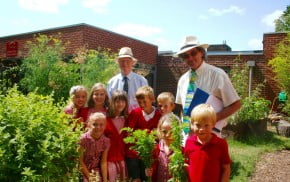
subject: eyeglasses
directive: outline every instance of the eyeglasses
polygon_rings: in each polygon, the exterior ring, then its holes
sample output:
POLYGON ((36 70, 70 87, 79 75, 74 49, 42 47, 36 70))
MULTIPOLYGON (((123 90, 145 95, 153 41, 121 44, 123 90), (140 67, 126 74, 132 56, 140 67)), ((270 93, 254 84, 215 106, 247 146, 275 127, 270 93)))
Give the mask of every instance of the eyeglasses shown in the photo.
POLYGON ((199 50, 192 50, 189 54, 185 53, 180 55, 181 58, 184 59, 188 59, 191 55, 193 57, 197 55, 198 51, 199 50))

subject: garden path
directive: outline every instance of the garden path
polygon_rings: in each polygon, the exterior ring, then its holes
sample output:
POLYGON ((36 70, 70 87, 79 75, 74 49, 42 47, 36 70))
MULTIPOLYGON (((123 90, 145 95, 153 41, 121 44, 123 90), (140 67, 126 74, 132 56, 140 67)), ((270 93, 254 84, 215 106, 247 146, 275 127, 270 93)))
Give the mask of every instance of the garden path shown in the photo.
POLYGON ((282 151, 277 151, 263 154, 257 163, 256 166, 255 173, 254 171, 253 175, 249 181, 252 182, 290 182, 290 150, 280 150, 282 151))

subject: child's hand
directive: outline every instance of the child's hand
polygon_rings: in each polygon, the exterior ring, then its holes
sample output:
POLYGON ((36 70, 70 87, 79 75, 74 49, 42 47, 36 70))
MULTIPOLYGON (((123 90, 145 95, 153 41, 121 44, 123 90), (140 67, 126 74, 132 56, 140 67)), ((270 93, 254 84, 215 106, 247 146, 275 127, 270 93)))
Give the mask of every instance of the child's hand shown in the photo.
POLYGON ((153 172, 153 169, 151 168, 146 168, 145 171, 146 176, 152 176, 153 172))
POLYGON ((78 118, 77 120, 77 124, 80 124, 84 122, 83 118, 78 118))

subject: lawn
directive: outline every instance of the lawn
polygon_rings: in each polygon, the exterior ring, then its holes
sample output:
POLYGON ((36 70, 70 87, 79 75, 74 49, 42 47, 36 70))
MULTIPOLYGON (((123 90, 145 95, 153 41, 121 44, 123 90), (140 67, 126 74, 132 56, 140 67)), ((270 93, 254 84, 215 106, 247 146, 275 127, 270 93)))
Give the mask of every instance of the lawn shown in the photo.
POLYGON ((271 131, 267 131, 264 136, 256 137, 257 136, 252 136, 242 140, 227 139, 229 146, 230 153, 232 161, 232 165, 231 180, 233 182, 239 182, 248 181, 250 177, 254 171, 256 162, 259 160, 260 155, 267 152, 271 152, 277 150, 286 149, 290 149, 290 138, 283 137, 278 135, 271 131))

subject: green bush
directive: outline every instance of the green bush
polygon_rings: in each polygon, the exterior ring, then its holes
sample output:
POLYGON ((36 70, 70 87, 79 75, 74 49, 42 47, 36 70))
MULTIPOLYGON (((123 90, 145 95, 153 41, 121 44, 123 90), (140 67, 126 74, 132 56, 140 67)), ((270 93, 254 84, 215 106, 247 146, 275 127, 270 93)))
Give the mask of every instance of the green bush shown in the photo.
POLYGON ((262 84, 258 84, 254 90, 251 90, 251 96, 248 96, 248 81, 249 69, 247 65, 241 61, 239 57, 235 60, 237 62, 234 64, 232 69, 230 75, 231 80, 238 93, 241 98, 241 101, 242 105, 239 111, 238 111, 233 115, 230 118, 230 123, 235 124, 243 122, 245 123, 250 122, 256 122, 262 120, 266 118, 270 110, 270 104, 271 102, 265 99, 261 96, 261 92, 264 85, 262 84))
POLYGON ((79 83, 89 88, 90 88, 96 83, 100 82, 106 84, 112 76, 113 77, 119 70, 117 63, 113 60, 116 58, 116 54, 111 52, 109 49, 105 49, 97 48, 99 49, 95 50, 80 49, 77 55, 73 58, 72 62, 77 63, 79 72, 80 79, 79 83))
POLYGON ((37 89, 37 93, 44 95, 49 95, 53 92, 53 96, 56 101, 60 101, 62 98, 67 99, 69 94, 68 93, 70 88, 75 85, 84 85, 88 88, 91 88, 94 83, 98 82, 107 83, 108 80, 118 72, 118 67, 115 61, 112 60, 117 56, 109 50, 100 49, 94 50, 80 49, 79 53, 68 59, 64 58, 65 43, 60 40, 61 36, 54 36, 38 35, 33 42, 28 42, 27 46, 29 50, 27 57, 24 58, 21 68, 21 73, 22 71, 24 76, 20 83, 21 87, 28 92, 33 92, 37 89))
POLYGON ((252 96, 242 99, 242 106, 240 110, 236 113, 234 114, 232 119, 232 123, 249 122, 256 122, 265 119, 269 113, 270 101, 269 101, 265 99, 253 96, 252 96))
MULTIPOLYGON (((290 89, 290 78, 289 74, 290 70, 290 53, 289 55, 290 49, 290 33, 288 33, 285 39, 282 40, 278 45, 275 51, 275 56, 271 61, 270 59, 269 64, 272 68, 275 74, 275 78, 281 90, 284 90, 288 95, 288 100, 285 104, 283 110, 285 112, 289 115, 290 115, 290 103, 289 99, 290 89)), ((290 8, 288 7, 287 8, 288 11, 290 8)))
POLYGON ((14 87, 7 92, 7 95, 0 95, 0 181, 56 181, 65 180, 76 166, 78 154, 77 149, 80 131, 72 132, 72 126, 68 125, 69 118, 63 112, 63 107, 54 104, 51 96, 42 96, 35 93, 30 93, 26 96, 22 94, 14 87))

